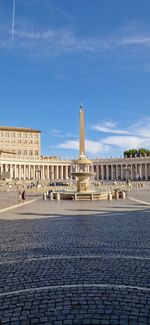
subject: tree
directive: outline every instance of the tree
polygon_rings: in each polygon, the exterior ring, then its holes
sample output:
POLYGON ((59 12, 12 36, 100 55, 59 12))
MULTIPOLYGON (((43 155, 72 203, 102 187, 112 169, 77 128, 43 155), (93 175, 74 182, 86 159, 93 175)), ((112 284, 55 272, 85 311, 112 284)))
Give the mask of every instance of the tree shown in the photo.
POLYGON ((130 158, 131 157, 136 157, 138 153, 137 149, 128 149, 130 150, 126 150, 124 153, 124 157, 130 158))
POLYGON ((131 149, 124 151, 124 157, 128 158, 133 157, 141 157, 150 156, 150 150, 148 149, 142 148, 138 148, 140 149, 131 149))
POLYGON ((139 152, 139 156, 150 156, 150 150, 143 148, 141 148, 137 151, 139 152))

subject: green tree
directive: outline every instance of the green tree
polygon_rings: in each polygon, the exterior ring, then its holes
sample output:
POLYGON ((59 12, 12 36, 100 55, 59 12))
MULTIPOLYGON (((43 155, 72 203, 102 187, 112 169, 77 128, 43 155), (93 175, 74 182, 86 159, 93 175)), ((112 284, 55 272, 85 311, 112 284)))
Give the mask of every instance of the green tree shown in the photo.
POLYGON ((150 154, 150 150, 143 148, 141 148, 138 150, 139 156, 149 156, 150 154))
POLYGON ((131 149, 124 151, 124 157, 130 158, 131 157, 137 157, 135 156, 140 157, 150 156, 150 150, 148 149, 142 148, 138 148, 140 149, 131 149))
POLYGON ((137 149, 130 149, 125 151, 124 152, 124 157, 130 158, 131 157, 135 157, 139 154, 138 153, 137 149))

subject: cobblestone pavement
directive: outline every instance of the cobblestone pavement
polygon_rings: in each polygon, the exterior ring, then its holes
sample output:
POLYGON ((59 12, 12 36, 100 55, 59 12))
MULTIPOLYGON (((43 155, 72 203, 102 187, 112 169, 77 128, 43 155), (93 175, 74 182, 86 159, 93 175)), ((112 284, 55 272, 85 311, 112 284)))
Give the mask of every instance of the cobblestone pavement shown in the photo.
MULTIPOLYGON (((1 325, 28 325, 32 324, 63 325, 87 324, 142 325, 150 324, 150 213, 149 206, 128 200, 115 200, 111 202, 53 202, 40 200, 36 202, 0 215, 0 311, 1 325)), ((149 203, 149 193, 141 190, 141 195, 134 190, 131 195, 149 203)))

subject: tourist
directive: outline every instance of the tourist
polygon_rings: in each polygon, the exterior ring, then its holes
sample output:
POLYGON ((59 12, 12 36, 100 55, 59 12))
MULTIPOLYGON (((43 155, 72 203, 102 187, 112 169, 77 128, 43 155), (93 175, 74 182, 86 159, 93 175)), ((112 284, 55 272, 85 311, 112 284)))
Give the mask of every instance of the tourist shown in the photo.
POLYGON ((23 190, 22 195, 22 200, 25 200, 26 196, 25 190, 23 190))

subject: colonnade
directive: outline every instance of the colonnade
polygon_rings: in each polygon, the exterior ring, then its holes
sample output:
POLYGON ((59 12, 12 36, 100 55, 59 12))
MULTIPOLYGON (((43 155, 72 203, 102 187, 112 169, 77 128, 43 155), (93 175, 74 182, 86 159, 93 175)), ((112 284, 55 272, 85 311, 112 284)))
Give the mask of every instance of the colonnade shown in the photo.
MULTIPOLYGON (((9 178, 7 179, 26 180, 26 179, 33 180, 42 180, 46 179, 53 180, 66 180, 71 178, 71 172, 77 170, 77 165, 74 165, 72 161, 67 161, 49 162, 42 163, 41 161, 33 162, 28 161, 28 162, 9 160, 8 161, 4 160, 5 161, 0 161, 0 178, 2 179, 9 178)), ((135 158, 129 159, 117 159, 93 160, 93 165, 87 166, 88 171, 94 171, 94 177, 97 181, 102 180, 110 181, 119 180, 150 180, 150 157, 148 158, 135 158)))
POLYGON ((127 164, 129 163, 113 164, 94 164, 94 170, 96 177, 95 175, 96 180, 129 180, 127 179, 134 180, 149 180, 150 178, 150 162, 148 163, 133 163, 127 164))
POLYGON ((30 180, 42 180, 46 179, 55 180, 67 180, 71 175, 70 176, 71 169, 70 165, 60 165, 56 164, 52 165, 34 164, 27 164, 1 163, 0 167, 0 171, 1 179, 5 178, 23 180, 29 179, 30 180))

